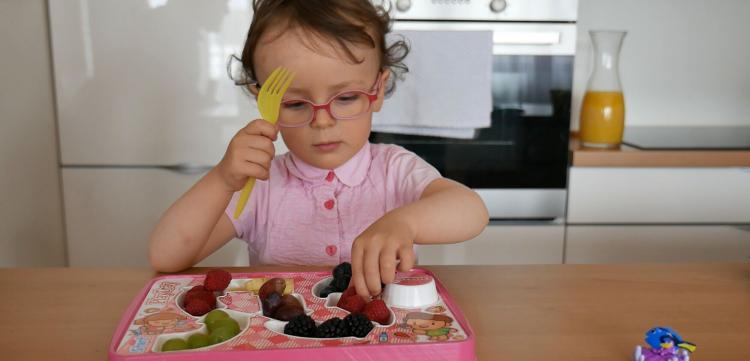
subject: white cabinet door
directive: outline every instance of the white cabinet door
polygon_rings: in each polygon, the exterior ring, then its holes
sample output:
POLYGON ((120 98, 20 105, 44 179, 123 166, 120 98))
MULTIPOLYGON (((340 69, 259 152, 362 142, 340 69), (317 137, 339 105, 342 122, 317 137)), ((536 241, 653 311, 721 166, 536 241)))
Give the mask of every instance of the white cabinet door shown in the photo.
POLYGON ((648 226, 644 225, 632 226, 574 226, 567 227, 565 263, 610 263, 667 262, 747 261, 750 254, 750 226, 648 226))
POLYGON ((750 223, 750 168, 625 168, 573 167, 570 171, 569 183, 568 222, 575 224, 641 224, 714 223, 721 224, 750 223))
POLYGON ((243 126, 258 115, 254 102, 227 76, 227 61, 231 54, 241 54, 251 17, 250 1, 221 2, 197 0, 163 1, 129 1, 113 0, 79 1, 51 0, 49 4, 50 32, 53 55, 61 158, 63 165, 169 165, 185 163, 214 164, 219 160, 232 136, 243 126))
POLYGON ((553 223, 546 223, 538 225, 520 224, 513 225, 505 224, 491 224, 477 237, 471 240, 457 244, 418 246, 419 263, 425 265, 453 265, 508 264, 558 264, 562 262, 562 258, 564 234, 564 225, 553 223))
MULTIPOLYGON (((70 266, 149 266, 148 257, 148 241, 150 233, 164 211, 185 191, 200 178, 202 174, 188 175, 156 168, 124 169, 111 168, 107 169, 65 168, 63 173, 65 212, 70 266)), ((248 258, 245 243, 239 240, 234 240, 199 264, 203 266, 247 266, 248 258)))

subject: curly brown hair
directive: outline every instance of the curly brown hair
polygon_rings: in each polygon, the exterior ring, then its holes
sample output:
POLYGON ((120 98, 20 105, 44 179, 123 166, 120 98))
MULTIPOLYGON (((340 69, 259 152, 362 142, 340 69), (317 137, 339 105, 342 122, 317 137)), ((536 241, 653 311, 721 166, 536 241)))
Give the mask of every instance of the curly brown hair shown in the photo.
POLYGON ((386 34, 390 32, 391 20, 389 14, 382 5, 375 6, 370 0, 253 0, 254 14, 240 60, 233 56, 228 67, 229 75, 237 85, 248 86, 257 83, 253 55, 260 39, 272 24, 285 24, 286 29, 298 27, 306 32, 314 34, 339 46, 349 60, 354 63, 361 63, 364 59, 357 59, 350 47, 353 44, 362 45, 378 49, 380 54, 380 69, 390 69, 392 75, 386 88, 386 94, 391 94, 395 86, 395 79, 402 78, 404 73, 409 71, 403 60, 409 52, 409 46, 403 38, 386 47, 386 34), (232 59, 241 61, 242 67, 239 75, 232 75, 231 64, 232 59))

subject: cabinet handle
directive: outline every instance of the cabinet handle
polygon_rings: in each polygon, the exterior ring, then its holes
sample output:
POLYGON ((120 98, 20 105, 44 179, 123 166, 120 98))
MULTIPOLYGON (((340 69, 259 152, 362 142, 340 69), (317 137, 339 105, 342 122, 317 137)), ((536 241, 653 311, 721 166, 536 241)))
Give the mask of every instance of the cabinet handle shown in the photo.
POLYGON ((190 175, 199 174, 204 173, 210 170, 212 166, 196 164, 188 163, 179 163, 179 164, 160 166, 158 168, 164 169, 181 174, 190 175))

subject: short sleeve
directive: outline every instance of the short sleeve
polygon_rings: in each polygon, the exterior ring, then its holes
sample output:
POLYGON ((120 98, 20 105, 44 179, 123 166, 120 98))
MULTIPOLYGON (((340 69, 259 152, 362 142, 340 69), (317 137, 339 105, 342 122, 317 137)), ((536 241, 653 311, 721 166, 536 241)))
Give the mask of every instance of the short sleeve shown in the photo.
POLYGON ((386 180, 392 193, 392 208, 400 207, 418 200, 427 186, 434 180, 441 178, 440 174, 434 167, 412 152, 398 146, 392 145, 387 145, 388 149, 385 153, 386 169, 386 180))
POLYGON ((238 238, 245 240, 248 244, 252 244, 256 237, 255 233, 259 222, 265 222, 265 212, 260 212, 266 202, 268 189, 268 181, 256 180, 255 184, 248 200, 240 216, 236 220, 234 217, 235 210, 241 193, 240 191, 234 193, 225 211, 225 213, 229 218, 235 228, 235 232, 238 238))

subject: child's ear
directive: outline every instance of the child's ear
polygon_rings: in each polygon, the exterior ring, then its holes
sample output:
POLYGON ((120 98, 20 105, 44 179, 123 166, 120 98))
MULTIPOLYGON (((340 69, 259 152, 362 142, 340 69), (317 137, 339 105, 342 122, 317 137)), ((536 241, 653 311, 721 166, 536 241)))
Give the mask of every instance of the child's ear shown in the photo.
POLYGON ((257 98, 258 95, 260 90, 260 87, 257 82, 253 84, 247 85, 247 87, 251 94, 257 98))
POLYGON ((379 112, 382 106, 384 99, 384 94, 387 87, 389 77, 390 77, 391 73, 389 69, 384 69, 380 75, 381 79, 380 80, 380 86, 378 92, 378 96, 377 100, 373 104, 373 112, 379 112))

